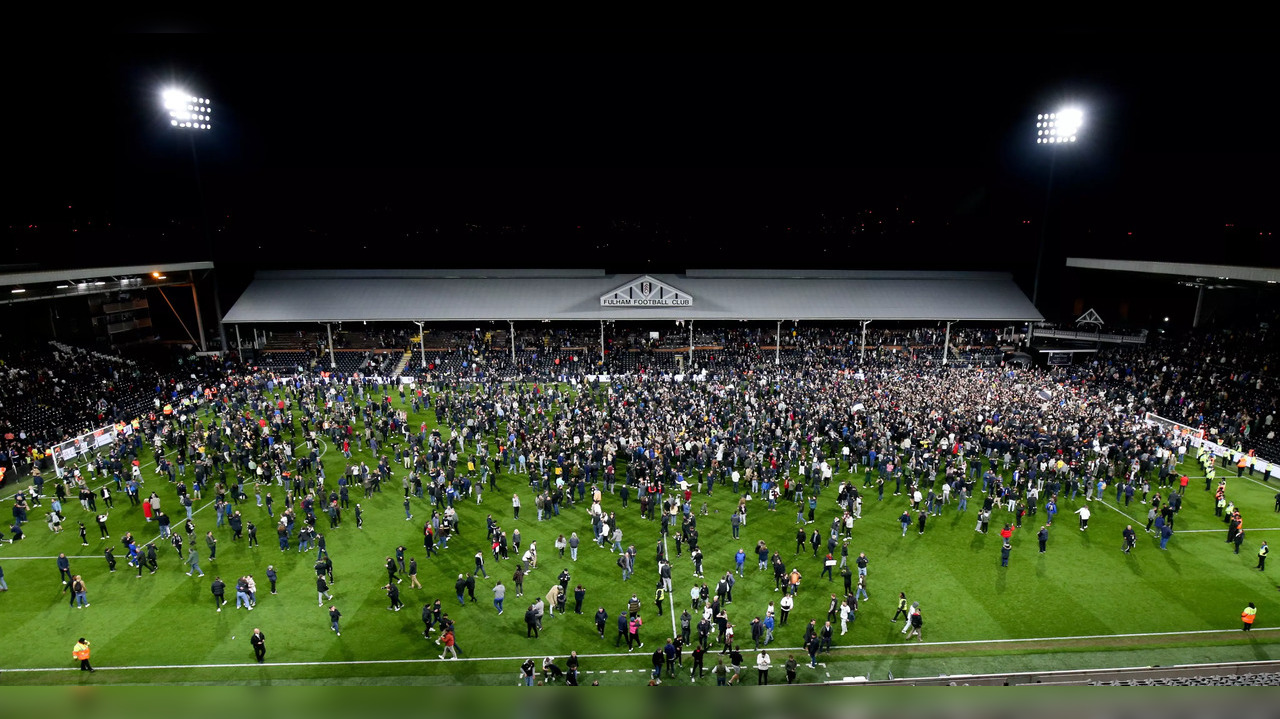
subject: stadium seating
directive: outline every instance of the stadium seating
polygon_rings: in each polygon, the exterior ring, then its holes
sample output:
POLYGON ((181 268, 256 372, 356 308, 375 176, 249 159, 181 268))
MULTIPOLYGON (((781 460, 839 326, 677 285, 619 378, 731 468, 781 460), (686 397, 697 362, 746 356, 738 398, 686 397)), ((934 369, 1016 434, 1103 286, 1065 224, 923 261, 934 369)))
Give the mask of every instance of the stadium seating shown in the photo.
POLYGON ((1269 672, 1239 674, 1156 678, 1102 681, 1090 681, 1088 686, 1107 686, 1111 687, 1134 686, 1167 686, 1190 687, 1231 686, 1280 686, 1280 673, 1269 672))
MULTIPOLYGON (((604 325, 605 360, 600 361, 601 327, 588 324, 561 326, 525 323, 516 325, 514 360, 507 327, 428 327, 418 343, 416 326, 334 330, 336 372, 390 377, 409 348, 413 355, 405 371, 420 372, 423 357, 432 376, 519 378, 534 379, 602 373, 699 374, 726 379, 744 371, 781 365, 782 369, 884 367, 915 371, 942 366, 945 327, 867 327, 864 353, 862 324, 829 325, 782 323, 780 348, 777 323, 694 324, 692 362, 688 352, 688 327, 666 322, 604 325)), ((1280 406, 1271 375, 1278 354, 1265 334, 1214 332, 1152 336, 1148 345, 1104 346, 1085 363, 1042 370, 1044 381, 1089 374, 1133 408, 1203 429, 1220 443, 1256 450, 1263 459, 1280 460, 1280 406)), ((164 346, 120 352, 49 343, 9 347, 0 356, 0 437, 10 465, 32 449, 119 419, 129 419, 172 397, 178 384, 196 374, 198 378, 222 376, 220 362, 164 346)), ((327 331, 282 328, 270 330, 251 367, 280 374, 331 370, 327 331)), ((999 367, 1004 356, 999 331, 992 328, 953 328, 946 354, 950 368, 999 367)))

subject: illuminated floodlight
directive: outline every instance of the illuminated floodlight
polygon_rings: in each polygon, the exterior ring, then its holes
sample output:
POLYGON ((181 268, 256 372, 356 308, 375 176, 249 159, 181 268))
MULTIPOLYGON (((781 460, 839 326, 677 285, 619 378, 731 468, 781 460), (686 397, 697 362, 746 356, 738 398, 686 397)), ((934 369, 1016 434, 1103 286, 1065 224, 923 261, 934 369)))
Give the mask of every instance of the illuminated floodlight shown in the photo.
POLYGON ((210 129, 211 112, 210 99, 191 95, 182 90, 176 89, 167 89, 162 94, 163 105, 169 116, 171 126, 183 128, 206 130, 210 129))
POLYGON ((1036 115, 1037 144, 1059 144, 1077 141, 1078 134, 1083 124, 1083 112, 1075 108, 1066 108, 1057 112, 1051 113, 1040 113, 1036 115))

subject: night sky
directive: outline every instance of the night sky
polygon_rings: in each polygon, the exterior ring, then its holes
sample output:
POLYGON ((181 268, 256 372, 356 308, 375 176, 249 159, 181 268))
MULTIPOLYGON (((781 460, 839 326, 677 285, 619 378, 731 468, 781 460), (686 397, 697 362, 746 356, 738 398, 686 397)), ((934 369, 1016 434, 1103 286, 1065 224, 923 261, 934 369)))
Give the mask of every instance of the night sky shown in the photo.
POLYGON ((108 35, 78 42, 39 62, 6 49, 13 74, 10 134, 4 263, 27 269, 211 258, 232 277, 253 267, 389 267, 586 266, 622 272, 741 266, 1011 270, 1028 293, 1048 198, 1047 289, 1052 292, 1065 255, 1278 265, 1274 116, 1276 54, 1264 36, 1241 33, 1026 32, 949 33, 900 30, 874 32, 623 34, 599 32, 521 33, 108 35), (192 137, 169 127, 158 96, 173 84, 213 100, 214 130, 192 137), (1053 150, 1035 145, 1035 114, 1071 105, 1086 112, 1078 143, 1053 150))

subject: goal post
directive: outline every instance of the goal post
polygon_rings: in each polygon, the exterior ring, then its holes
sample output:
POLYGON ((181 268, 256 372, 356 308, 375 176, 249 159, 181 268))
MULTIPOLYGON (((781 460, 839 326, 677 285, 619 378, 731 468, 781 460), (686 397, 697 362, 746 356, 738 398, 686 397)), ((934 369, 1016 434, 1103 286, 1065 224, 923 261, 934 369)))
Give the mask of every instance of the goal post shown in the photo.
MULTIPOLYGON (((1234 465, 1244 453, 1205 438, 1204 430, 1191 427, 1151 413, 1146 413, 1145 420, 1147 424, 1160 428, 1165 435, 1191 447, 1199 448, 1203 447, 1212 457, 1219 458, 1230 466, 1234 465)), ((1260 471, 1264 477, 1280 477, 1280 464, 1250 456, 1249 461, 1255 470, 1260 471)))
POLYGON ((48 455, 52 458, 55 474, 59 478, 63 478, 65 465, 74 461, 81 463, 87 461, 87 457, 100 448, 114 443, 132 434, 134 429, 130 422, 122 422, 116 424, 108 425, 57 444, 50 451, 48 455))
POLYGON ((1149 412, 1144 415, 1146 423, 1160 428, 1165 435, 1174 438, 1181 439, 1184 443, 1198 445, 1204 438, 1204 430, 1188 426, 1149 412))

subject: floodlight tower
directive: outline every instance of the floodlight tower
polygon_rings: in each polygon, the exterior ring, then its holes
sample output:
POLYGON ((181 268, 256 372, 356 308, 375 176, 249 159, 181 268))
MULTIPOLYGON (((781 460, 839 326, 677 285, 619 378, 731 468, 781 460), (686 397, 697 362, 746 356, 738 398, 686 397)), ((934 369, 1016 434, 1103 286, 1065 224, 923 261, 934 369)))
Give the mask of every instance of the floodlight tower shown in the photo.
POLYGON ((168 111, 171 126, 186 129, 206 131, 212 128, 211 109, 211 101, 207 98, 190 95, 183 90, 171 88, 162 93, 163 106, 168 111))
POLYGON ((1050 162, 1044 216, 1040 231, 1040 236, 1036 267, 1033 283, 1033 305, 1038 306, 1038 293, 1048 222, 1055 161, 1057 148, 1076 142, 1079 131, 1083 124, 1084 116, 1082 111, 1076 108, 1065 108, 1056 112, 1040 113, 1036 115, 1037 144, 1049 146, 1050 162))
MULTIPOLYGON (((163 108, 167 111, 171 127, 183 131, 189 130, 195 133, 203 133, 212 129, 212 105, 210 98, 193 95, 180 88, 167 88, 161 94, 163 108)), ((208 256, 212 262, 214 256, 197 157, 194 134, 189 136, 203 228, 208 256)), ((222 319, 216 275, 214 281, 214 301, 222 352, 230 352, 222 319)), ((200 334, 200 347, 202 351, 207 349, 198 302, 195 307, 200 334)), ((196 290, 193 282, 192 289, 194 300, 196 290)))

